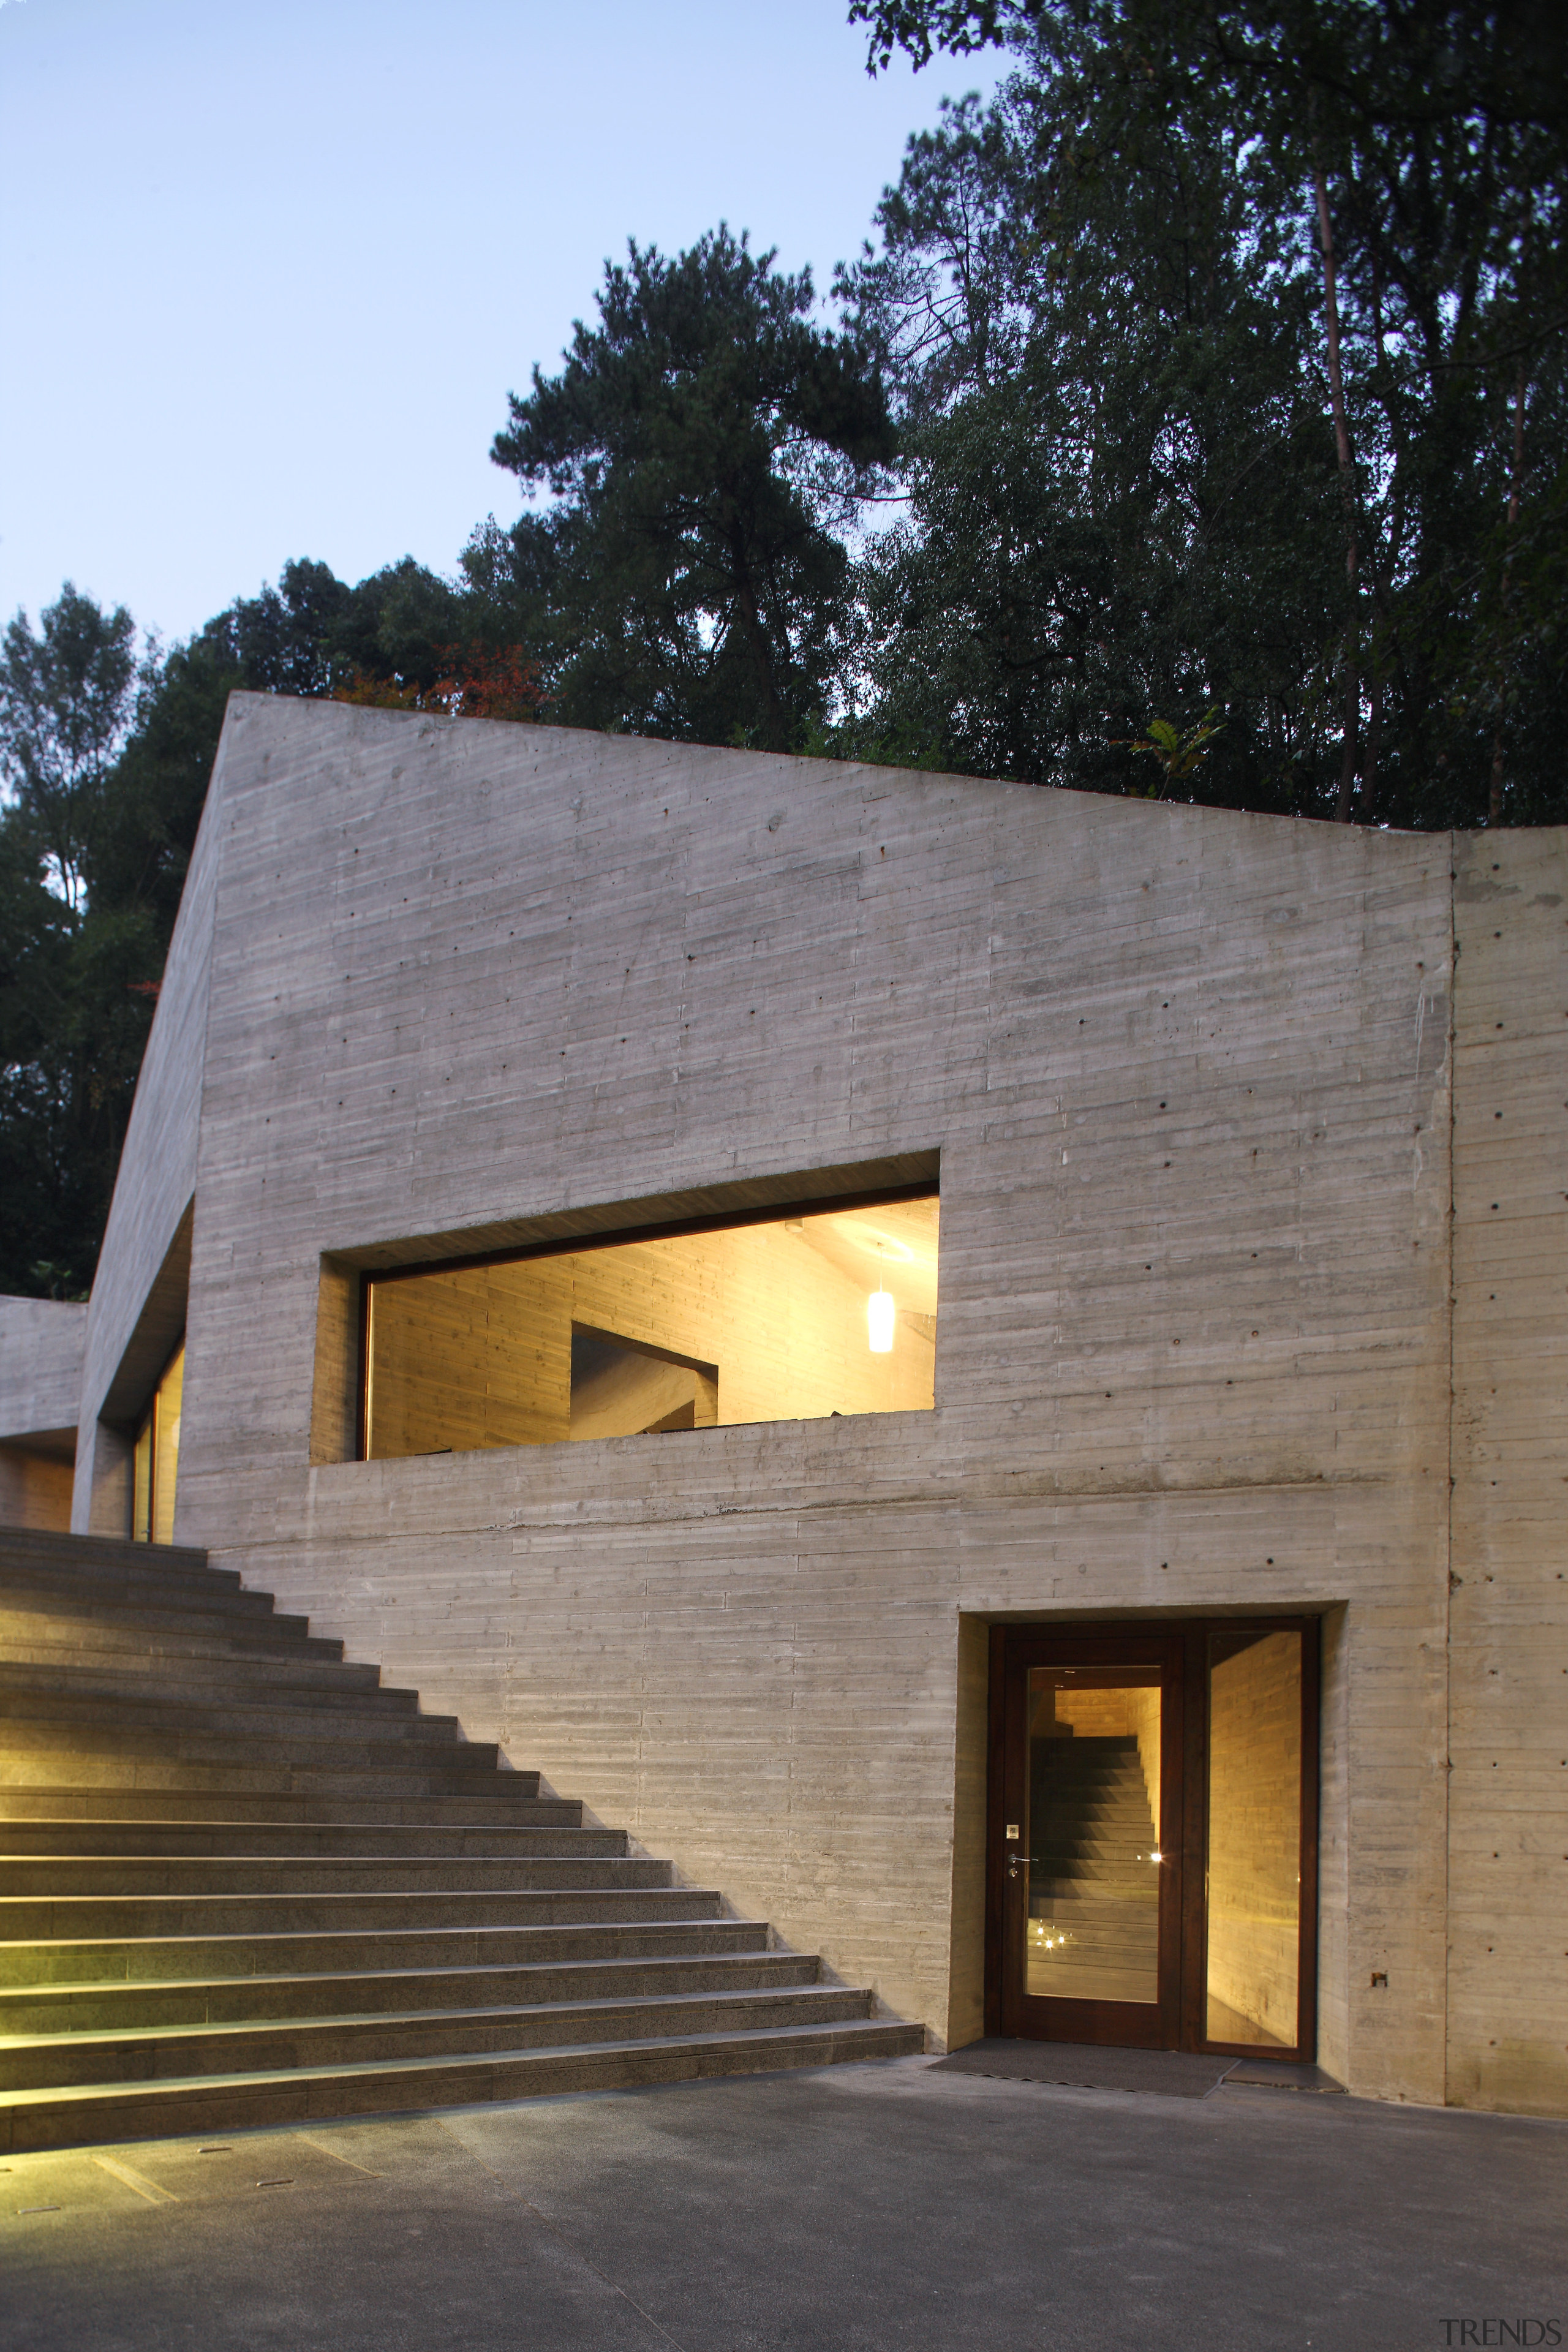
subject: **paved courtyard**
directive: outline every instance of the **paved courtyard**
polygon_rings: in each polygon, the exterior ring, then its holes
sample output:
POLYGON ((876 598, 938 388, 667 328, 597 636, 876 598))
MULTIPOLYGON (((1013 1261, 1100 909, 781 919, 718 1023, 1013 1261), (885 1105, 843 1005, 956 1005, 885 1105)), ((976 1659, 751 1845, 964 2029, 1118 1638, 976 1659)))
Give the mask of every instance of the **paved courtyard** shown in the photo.
POLYGON ((11 2352, 221 2352, 250 2346, 285 2352, 1163 2352, 1321 2347, 1344 2352, 1567 2341, 1568 2125, 1394 2107, 1273 2089, 1223 2089, 1204 2099, 1063 2088, 945 2073, 918 2059, 342 2124, 10 2158, 0 2175, 0 2342, 11 2352))

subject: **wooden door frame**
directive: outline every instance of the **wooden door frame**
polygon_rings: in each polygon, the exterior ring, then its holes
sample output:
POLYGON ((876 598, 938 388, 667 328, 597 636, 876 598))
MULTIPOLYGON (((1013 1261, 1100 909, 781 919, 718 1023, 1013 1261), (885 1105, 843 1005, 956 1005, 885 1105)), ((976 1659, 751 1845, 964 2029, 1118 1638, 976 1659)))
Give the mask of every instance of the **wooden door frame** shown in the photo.
POLYGON ((1104 1643, 1121 1650, 1157 1643, 1178 1657, 1163 1717, 1162 1778, 1176 1761, 1179 1785, 1170 1803, 1163 1789, 1161 1834, 1165 1837, 1173 1804, 1180 1803, 1178 1844, 1168 1864, 1173 1883, 1162 1886, 1161 1933, 1175 1936, 1175 1957, 1153 2019, 1142 2028, 1123 2015, 1133 2004, 1104 2002, 1061 2003, 1063 2032, 1047 2038, 1089 2040, 1222 2054, 1258 2056, 1265 2045, 1220 2042, 1206 2037, 1207 1650, 1211 1633, 1298 1632, 1301 1636, 1300 1890, 1298 1955, 1298 2045, 1272 2054, 1309 2063, 1316 2055, 1319 1871, 1321 1616, 1242 1613, 1179 1620, 1039 1621, 992 1623, 989 1643, 984 2013, 987 2036, 1005 2035, 1004 1965, 1005 1931, 1010 1690, 1016 1687, 1020 1648, 1068 1648, 1079 1654, 1104 1643))

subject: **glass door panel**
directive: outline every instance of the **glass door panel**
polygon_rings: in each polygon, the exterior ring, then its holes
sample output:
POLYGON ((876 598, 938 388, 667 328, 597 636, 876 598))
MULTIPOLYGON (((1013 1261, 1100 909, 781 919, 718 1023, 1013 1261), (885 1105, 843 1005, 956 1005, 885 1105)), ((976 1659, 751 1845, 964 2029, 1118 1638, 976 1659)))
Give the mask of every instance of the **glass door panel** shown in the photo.
POLYGON ((1208 1713, 1206 2036, 1213 2042, 1295 2048, 1299 2035, 1302 1822, 1302 1638, 1300 1632, 1250 1630, 1210 1633, 1207 1646, 1208 1713))
POLYGON ((1027 1897, 1024 1988, 1028 1997, 1156 2004, 1159 2000, 1161 1751, 1163 1727, 1161 1675, 1156 1665, 1088 1669, 1040 1665, 1028 1674, 1027 1897))
POLYGON ((992 1630, 986 2032, 1067 2042, 1311 2056, 1316 1931, 1318 1625, 1310 1621, 1254 1619, 1124 1626, 999 1624, 992 1630))

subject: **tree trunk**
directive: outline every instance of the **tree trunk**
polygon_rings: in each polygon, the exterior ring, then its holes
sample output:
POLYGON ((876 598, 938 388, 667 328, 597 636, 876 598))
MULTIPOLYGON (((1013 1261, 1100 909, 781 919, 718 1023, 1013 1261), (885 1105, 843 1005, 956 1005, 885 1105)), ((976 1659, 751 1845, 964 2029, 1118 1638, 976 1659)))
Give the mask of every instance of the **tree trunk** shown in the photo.
POLYGON ((1360 688, 1357 613, 1359 558, 1353 469, 1343 393, 1334 250, 1326 178, 1321 161, 1314 159, 1314 174, 1324 286, 1329 381, 1345 524, 1348 614, 1344 652, 1343 741, 1336 817, 1342 824, 1352 821, 1358 752, 1360 688))

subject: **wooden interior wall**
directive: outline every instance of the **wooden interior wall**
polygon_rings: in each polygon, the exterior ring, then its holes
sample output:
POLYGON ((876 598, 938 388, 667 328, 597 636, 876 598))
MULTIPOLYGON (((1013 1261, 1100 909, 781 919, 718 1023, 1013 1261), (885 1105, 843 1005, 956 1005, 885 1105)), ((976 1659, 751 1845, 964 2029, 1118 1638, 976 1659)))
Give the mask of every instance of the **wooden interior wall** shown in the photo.
MULTIPOLYGON (((1300 1636, 1293 1632, 1268 1635, 1214 1664, 1210 1678, 1207 1985, 1209 1999, 1287 2047, 1297 2042, 1300 1919, 1300 1636)), ((1210 2015, 1210 2039, 1248 2039, 1226 2018, 1210 2015)))
POLYGON ((23 1447, 0 1444, 0 1526, 68 1532, 70 1525, 74 1472, 71 1463, 28 1451, 23 1447))

